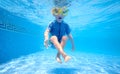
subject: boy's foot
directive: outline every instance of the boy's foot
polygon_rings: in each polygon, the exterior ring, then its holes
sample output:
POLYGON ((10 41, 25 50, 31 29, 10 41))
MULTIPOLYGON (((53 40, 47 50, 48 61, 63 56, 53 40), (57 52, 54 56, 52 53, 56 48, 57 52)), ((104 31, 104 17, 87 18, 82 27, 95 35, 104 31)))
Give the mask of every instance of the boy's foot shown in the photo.
POLYGON ((60 63, 62 63, 61 59, 58 57, 56 57, 56 61, 60 63))
POLYGON ((70 56, 66 56, 64 60, 66 62, 70 60, 72 58, 70 56))

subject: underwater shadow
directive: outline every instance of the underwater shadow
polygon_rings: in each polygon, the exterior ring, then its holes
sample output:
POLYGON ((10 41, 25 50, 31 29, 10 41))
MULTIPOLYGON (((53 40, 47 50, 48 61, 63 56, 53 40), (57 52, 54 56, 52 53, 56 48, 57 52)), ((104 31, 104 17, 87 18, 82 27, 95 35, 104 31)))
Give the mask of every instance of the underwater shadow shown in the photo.
POLYGON ((75 74, 81 70, 74 68, 53 68, 55 69, 51 69, 51 70, 47 72, 50 74, 75 74))

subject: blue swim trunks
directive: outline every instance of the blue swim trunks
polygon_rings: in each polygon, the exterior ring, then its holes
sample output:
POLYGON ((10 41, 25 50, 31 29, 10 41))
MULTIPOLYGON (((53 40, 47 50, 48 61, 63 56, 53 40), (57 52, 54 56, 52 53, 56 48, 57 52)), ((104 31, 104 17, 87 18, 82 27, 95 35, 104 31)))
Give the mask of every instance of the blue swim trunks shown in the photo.
POLYGON ((57 36, 59 42, 61 42, 62 36, 67 35, 69 35, 71 31, 71 30, 68 24, 63 21, 61 22, 60 23, 55 20, 49 24, 48 28, 50 32, 51 36, 57 36))

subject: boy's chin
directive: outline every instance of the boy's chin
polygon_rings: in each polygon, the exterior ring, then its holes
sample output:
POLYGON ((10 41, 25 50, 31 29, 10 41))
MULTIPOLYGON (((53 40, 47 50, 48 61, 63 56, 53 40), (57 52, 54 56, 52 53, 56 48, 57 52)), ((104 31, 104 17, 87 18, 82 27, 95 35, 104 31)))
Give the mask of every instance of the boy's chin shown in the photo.
POLYGON ((62 20, 57 20, 58 22, 62 22, 62 20))

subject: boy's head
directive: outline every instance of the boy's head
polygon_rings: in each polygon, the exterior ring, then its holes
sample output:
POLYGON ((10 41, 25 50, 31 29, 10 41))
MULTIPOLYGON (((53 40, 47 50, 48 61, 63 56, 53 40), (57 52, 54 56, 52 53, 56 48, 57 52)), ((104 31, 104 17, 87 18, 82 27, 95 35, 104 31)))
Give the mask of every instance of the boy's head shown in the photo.
POLYGON ((65 7, 60 7, 62 8, 56 7, 52 9, 52 13, 54 17, 55 15, 55 17, 58 22, 61 22, 66 15, 67 15, 68 11, 69 10, 65 7))

